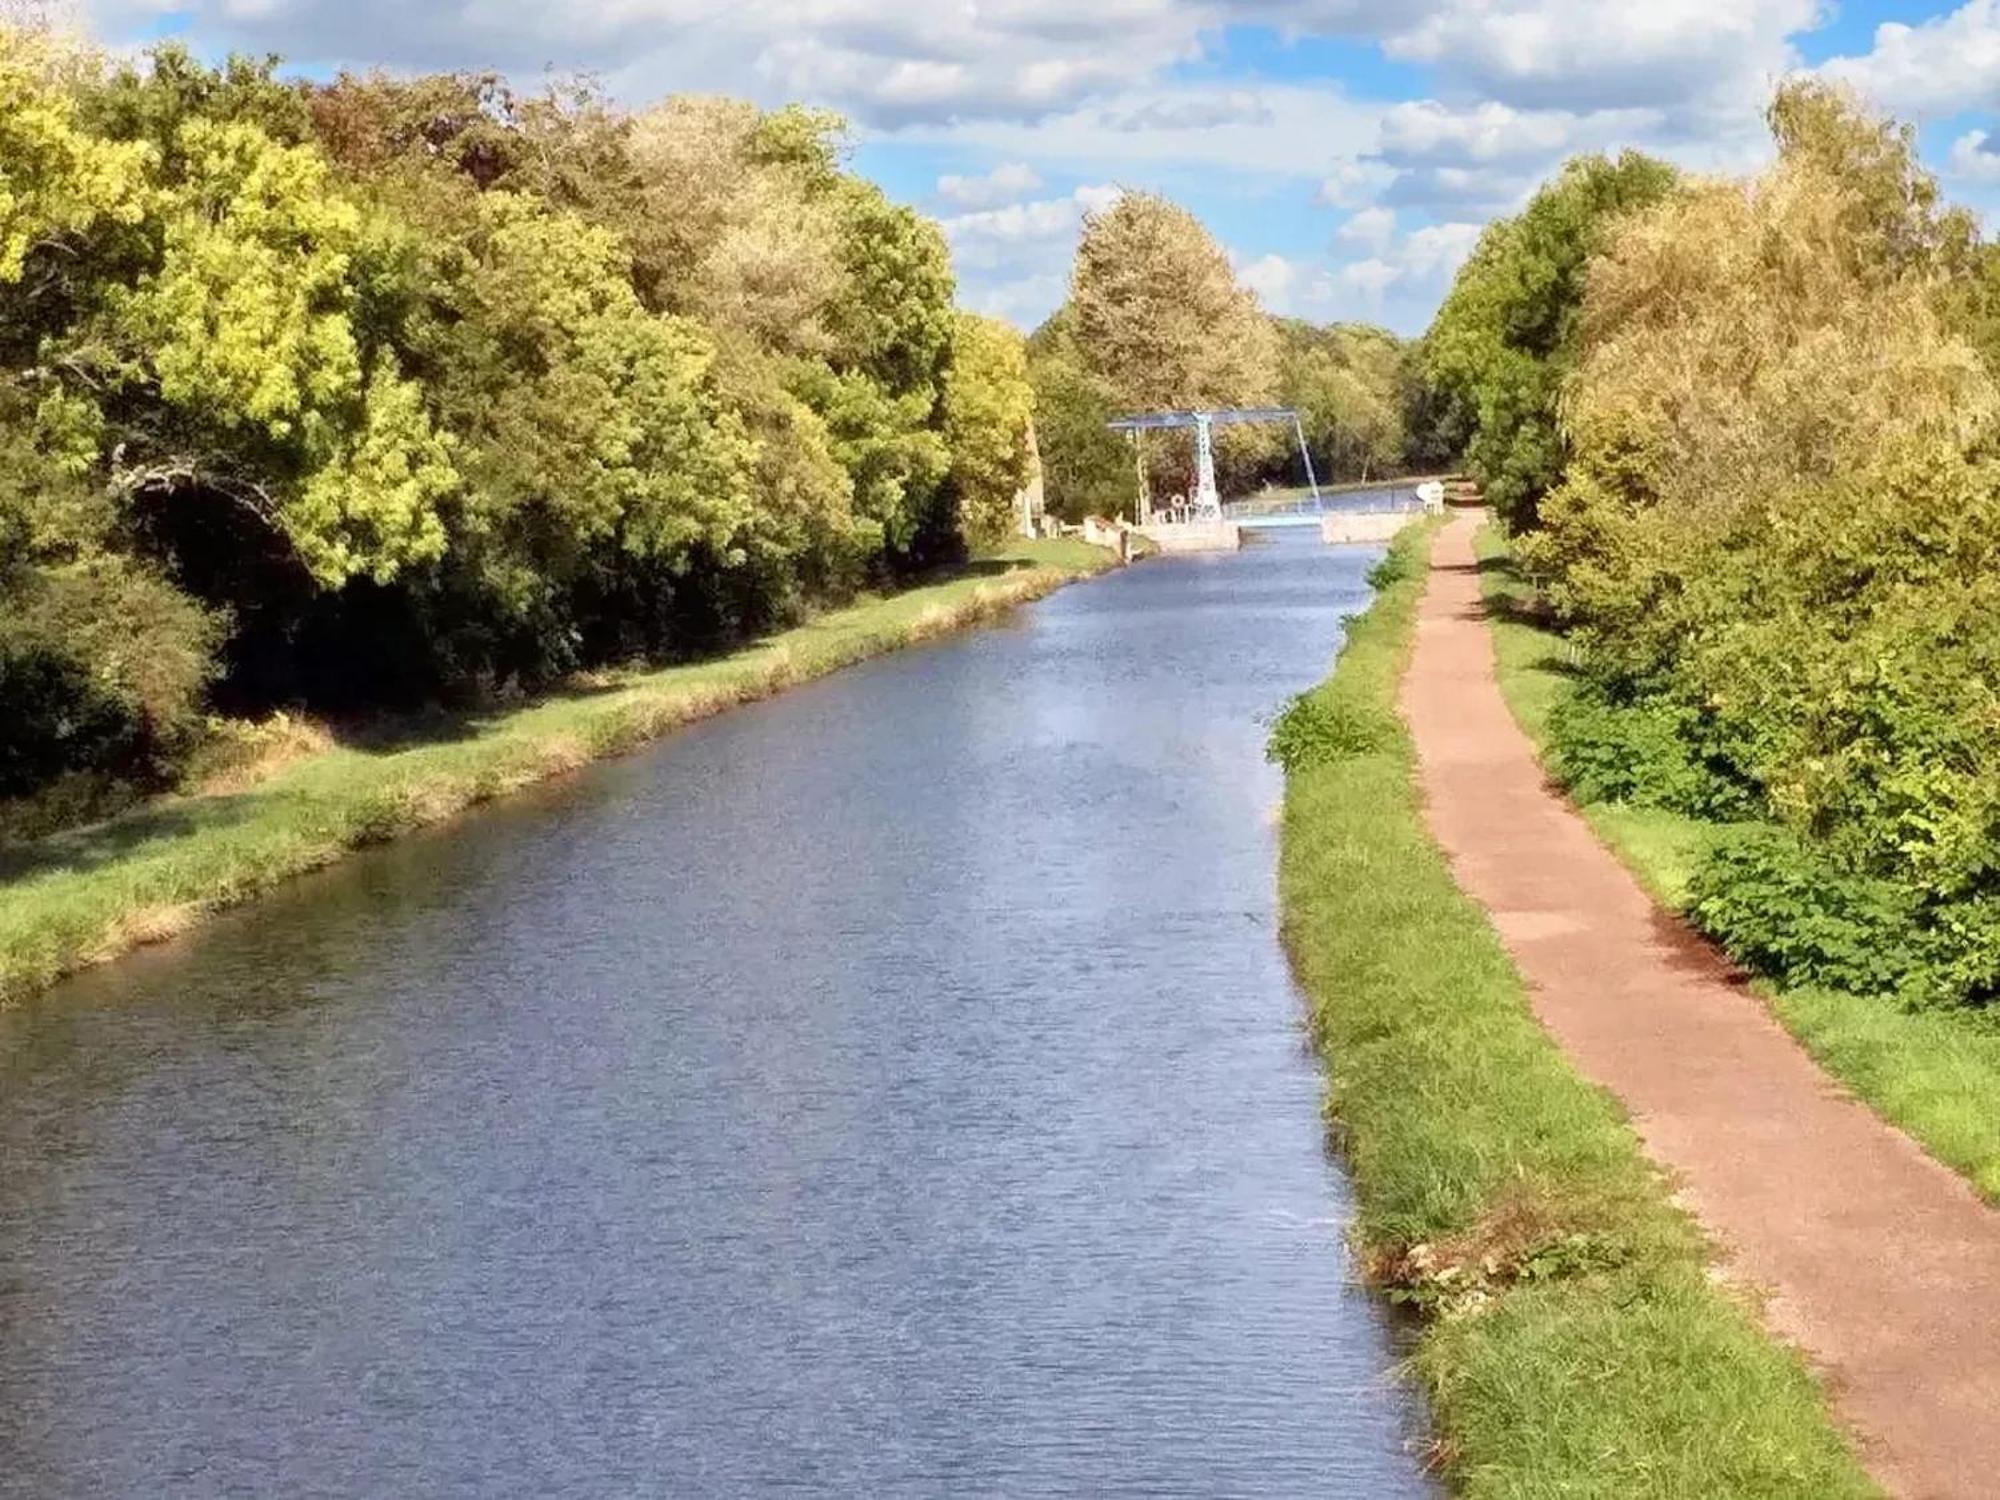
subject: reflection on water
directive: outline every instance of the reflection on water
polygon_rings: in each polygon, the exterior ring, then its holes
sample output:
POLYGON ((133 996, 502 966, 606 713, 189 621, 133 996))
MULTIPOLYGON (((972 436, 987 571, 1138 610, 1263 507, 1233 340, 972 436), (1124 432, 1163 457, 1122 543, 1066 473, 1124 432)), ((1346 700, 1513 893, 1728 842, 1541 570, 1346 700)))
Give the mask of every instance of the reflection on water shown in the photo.
POLYGON ((1153 563, 1052 597, 1001 628, 888 658, 686 731, 657 749, 310 879, 183 942, 76 980, 0 1022, 0 1492, 9 1496, 1424 1495, 1386 1329, 1343 1255, 1346 1186, 1321 1149, 1317 1082, 1273 925, 1275 774, 1261 761, 1262 717, 1323 672, 1373 556, 1287 540, 1234 555, 1153 563))

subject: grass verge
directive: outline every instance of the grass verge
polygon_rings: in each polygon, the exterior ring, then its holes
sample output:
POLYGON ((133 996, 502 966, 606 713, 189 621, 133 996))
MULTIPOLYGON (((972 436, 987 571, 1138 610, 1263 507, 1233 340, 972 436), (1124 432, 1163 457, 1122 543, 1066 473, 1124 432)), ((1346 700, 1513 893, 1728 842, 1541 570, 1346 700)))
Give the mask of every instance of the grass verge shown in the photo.
POLYGON ((282 881, 332 862, 351 849, 381 842, 597 759, 628 751, 679 726, 879 654, 964 627, 1112 565, 1109 552, 1076 541, 1025 542, 989 557, 961 577, 848 606, 724 657, 653 671, 600 674, 586 686, 507 712, 458 717, 414 742, 386 748, 340 745, 295 758, 249 788, 158 800, 105 822, 7 850, 0 871, 0 1006, 17 1000, 72 971, 183 931, 207 913, 248 899, 282 881))
POLYGON ((1425 1320, 1412 1363, 1432 1397, 1439 1467, 1460 1493, 1477 1497, 1813 1497, 1873 1495, 1798 1358, 1765 1334, 1751 1311, 1711 1277, 1708 1245, 1676 1207, 1611 1098, 1582 1081, 1532 1016, 1522 981, 1482 911, 1460 891, 1421 818, 1412 747, 1395 709, 1434 526, 1399 538, 1370 611, 1352 624, 1334 675, 1306 698, 1289 745, 1280 884, 1284 931, 1329 1075, 1328 1113, 1357 1185, 1356 1241, 1372 1275, 1425 1320))
MULTIPOLYGON (((1989 1020, 1950 1012, 1904 1010, 1894 999, 1758 983, 1752 987, 1824 1068, 1939 1160, 1967 1177, 1986 1200, 2000 1205, 2000 1032, 1989 1020)), ((1573 647, 1538 620, 1533 589, 1514 569, 1504 537, 1491 525, 1477 538, 1483 587, 1491 609, 1500 686, 1518 721, 1546 760, 1548 716, 1574 669, 1573 647)), ((1664 906, 1683 909, 1689 878, 1705 854, 1730 834, 1727 826, 1664 810, 1595 802, 1580 808, 1599 835, 1664 906)))

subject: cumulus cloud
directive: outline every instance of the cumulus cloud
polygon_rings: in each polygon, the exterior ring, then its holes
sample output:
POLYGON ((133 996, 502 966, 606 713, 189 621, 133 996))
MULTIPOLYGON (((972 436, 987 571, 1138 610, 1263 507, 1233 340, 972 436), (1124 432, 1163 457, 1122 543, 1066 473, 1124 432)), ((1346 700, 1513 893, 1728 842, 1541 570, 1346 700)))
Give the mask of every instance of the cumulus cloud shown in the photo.
POLYGON ((1042 188, 1044 180, 1026 163, 1013 162, 1000 164, 986 174, 974 176, 947 174, 939 177, 936 184, 937 194, 946 201, 968 208, 978 208, 1017 201, 1042 188))
POLYGON ((960 281, 961 300, 974 309, 1028 328, 1046 316, 1065 296, 1069 266, 1085 216, 1115 204, 1122 190, 1112 184, 1085 184, 1062 196, 1038 199, 948 216, 940 222, 950 242, 960 281))
POLYGON ((1333 278, 1327 269, 1271 253, 1237 265, 1237 279, 1253 292, 1267 311, 1286 316, 1323 316, 1333 301, 1336 289, 1333 278))
POLYGON ((1396 226, 1396 214, 1391 208, 1375 206, 1360 211, 1351 216, 1336 232, 1336 239, 1343 242, 1357 244, 1377 252, 1384 250, 1394 237, 1396 226))
POLYGON ((1877 28, 1868 54, 1831 59, 1819 69, 1824 76, 1851 84, 1880 104, 1903 116, 1943 116, 1969 109, 2000 107, 2000 0, 1970 0, 1954 11, 1916 25, 1888 21, 1877 28))
POLYGON ((1379 185, 1369 167, 1357 160, 1350 158, 1335 162, 1321 181, 1315 195, 1315 201, 1323 205, 1335 207, 1353 207, 1379 185))
POLYGON ((1423 227, 1411 233, 1402 245, 1402 263, 1413 279, 1442 282, 1454 274, 1475 247, 1484 225, 1467 222, 1447 222, 1423 227))
POLYGON ((1491 100, 1466 108, 1454 108, 1433 99, 1397 103, 1385 112, 1375 156, 1395 166, 1484 166, 1536 162, 1656 128, 1661 121, 1657 111, 1611 110, 1582 114, 1557 110, 1525 111, 1491 100))
POLYGON ((1404 274, 1402 268, 1394 265, 1379 257, 1371 257, 1344 265, 1338 273, 1341 286, 1357 294, 1371 306, 1380 302, 1385 294, 1404 274))
POLYGON ((1454 0, 1384 38, 1385 49, 1395 57, 1430 64, 1501 103, 1517 107, 1581 110, 1652 107, 1678 111, 1721 104, 1733 106, 1762 96, 1772 79, 1797 61, 1789 38, 1820 20, 1823 0, 1625 0, 1454 0))
POLYGON ((1080 229, 1085 214, 1102 209, 1115 202, 1120 190, 1112 185, 1085 185, 1062 197, 1033 200, 946 217, 940 224, 959 256, 991 262, 1006 248, 1039 242, 1060 241, 1067 245, 1080 229))
POLYGON ((1960 136, 1954 141, 1949 154, 1948 168, 1952 176, 1984 186, 2000 186, 2000 140, 1984 129, 1975 129, 1960 136))
POLYGON ((1520 207, 1555 160, 1519 171, 1460 167, 1417 167, 1400 171, 1384 190, 1379 201, 1388 206, 1454 215, 1493 215, 1512 211, 1520 207))
POLYGON ((1158 97, 1126 110, 1106 109, 1101 117, 1109 129, 1124 132, 1201 129, 1228 124, 1267 124, 1274 116, 1270 105, 1257 91, 1239 89, 1190 91, 1178 97, 1158 97))

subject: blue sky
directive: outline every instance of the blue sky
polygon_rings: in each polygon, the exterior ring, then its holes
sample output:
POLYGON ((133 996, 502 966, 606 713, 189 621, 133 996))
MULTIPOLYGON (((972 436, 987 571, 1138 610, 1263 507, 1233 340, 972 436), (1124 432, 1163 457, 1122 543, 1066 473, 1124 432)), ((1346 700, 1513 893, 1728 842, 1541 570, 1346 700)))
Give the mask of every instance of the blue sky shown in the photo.
POLYGON ((1132 187, 1164 191, 1200 213, 1271 308, 1317 319, 1364 318, 1420 330, 1483 222, 1514 207, 1550 169, 1574 151, 1638 145, 1702 171, 1749 171, 1768 155, 1758 112, 1778 78, 1808 68, 1841 79, 1920 128, 1923 151, 1955 197, 1985 211, 2000 203, 2000 0, 1097 0, 364 0, 88 0, 92 29, 115 46, 178 34, 204 53, 277 50, 302 69, 496 67, 528 80, 547 68, 596 71, 628 103, 689 89, 833 106, 856 122, 856 166, 946 224, 968 304, 1031 327, 1059 302, 1082 214, 1132 187))

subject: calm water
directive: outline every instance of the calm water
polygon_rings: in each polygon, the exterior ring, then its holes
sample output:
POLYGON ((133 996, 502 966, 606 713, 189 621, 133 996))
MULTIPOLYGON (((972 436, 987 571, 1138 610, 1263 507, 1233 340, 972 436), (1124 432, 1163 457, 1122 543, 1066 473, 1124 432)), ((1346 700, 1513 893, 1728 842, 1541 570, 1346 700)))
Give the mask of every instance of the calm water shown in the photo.
POLYGON ((1420 1418, 1390 1379, 1391 1338, 1342 1251, 1347 1188, 1321 1148, 1318 1087, 1273 923, 1275 774, 1261 761, 1262 715, 1323 672, 1373 556, 1298 539, 1222 557, 1152 563, 1057 595, 998 629, 885 659, 683 733, 658 749, 345 866, 0 1018, 0 1493, 10 1496, 1329 1495, 1385 1500, 1428 1493, 1407 1450, 1420 1418))

